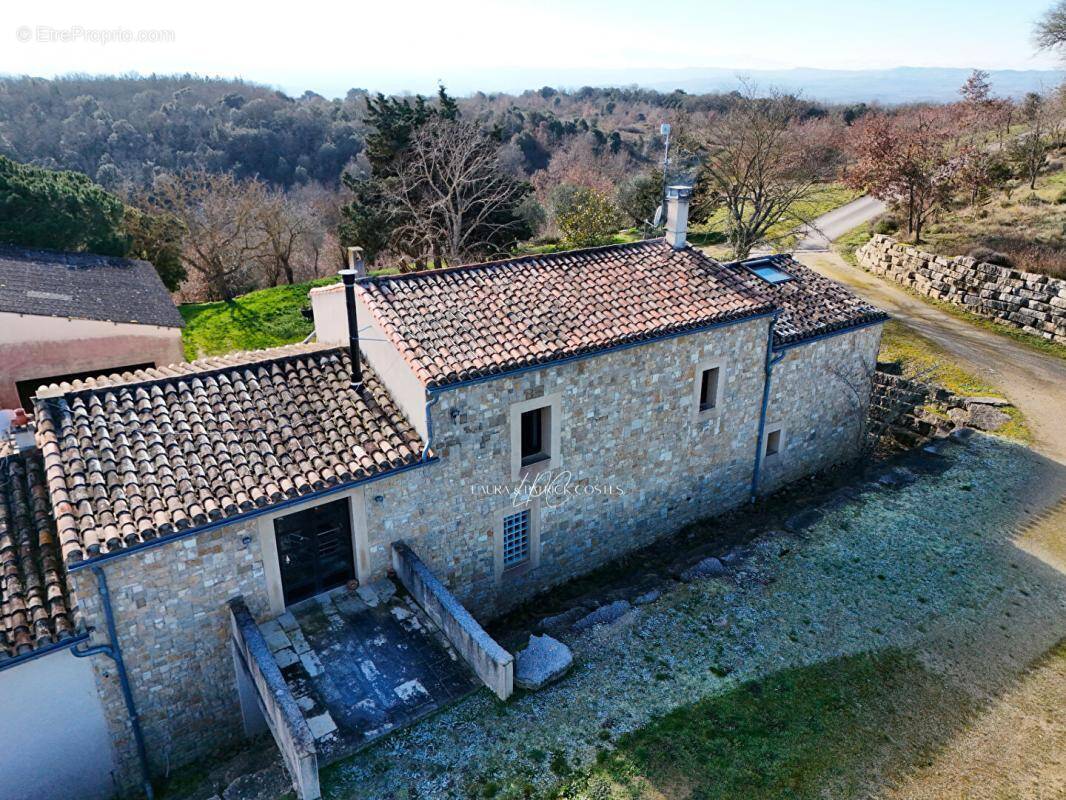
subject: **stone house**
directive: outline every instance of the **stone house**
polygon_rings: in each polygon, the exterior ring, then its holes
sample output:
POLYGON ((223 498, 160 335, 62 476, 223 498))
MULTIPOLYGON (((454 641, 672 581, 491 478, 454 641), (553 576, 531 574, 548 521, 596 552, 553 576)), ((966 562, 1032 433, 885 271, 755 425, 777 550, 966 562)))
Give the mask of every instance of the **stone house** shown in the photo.
MULTIPOLYGON (((314 797, 318 780, 297 775, 315 750, 284 689, 256 628, 341 585, 371 586, 393 568, 435 621, 465 659, 503 697, 510 689, 485 675, 508 664, 466 611, 483 620, 703 516, 720 513, 858 453, 884 314, 784 255, 721 265, 685 243, 687 191, 671 189, 667 238, 383 278, 360 278, 312 291, 318 343, 154 368, 41 389, 36 406, 36 449, 7 455, 0 516, 0 643, 9 660, 0 663, 0 703, 14 670, 37 670, 59 701, 84 683, 90 663, 95 692, 82 716, 88 725, 106 724, 106 754, 94 759, 98 786, 133 792, 150 776, 237 744, 254 726, 249 709, 256 706, 287 758, 300 797, 314 797), (422 585, 408 585, 404 552, 417 553, 422 585)), ((0 735, 44 736, 33 706, 0 723, 0 735)), ((52 753, 86 751, 87 730, 51 745, 52 753)))
POLYGON ((27 406, 39 386, 94 375, 107 374, 150 366, 162 366, 184 360, 181 332, 184 323, 154 267, 148 262, 83 253, 69 253, 0 246, 0 409, 27 406))

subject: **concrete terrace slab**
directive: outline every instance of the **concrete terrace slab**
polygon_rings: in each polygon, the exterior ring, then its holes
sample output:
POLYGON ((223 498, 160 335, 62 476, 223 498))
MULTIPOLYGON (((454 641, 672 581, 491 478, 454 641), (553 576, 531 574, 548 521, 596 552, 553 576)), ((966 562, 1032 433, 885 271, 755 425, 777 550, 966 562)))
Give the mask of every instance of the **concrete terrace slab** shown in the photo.
POLYGON ((286 632, 295 650, 288 649, 277 653, 279 666, 315 736, 320 765, 355 751, 388 732, 411 723, 474 691, 481 685, 469 667, 460 659, 439 631, 405 592, 375 592, 375 605, 368 605, 357 592, 341 589, 302 603, 285 613, 276 629, 268 622, 263 628, 286 632))

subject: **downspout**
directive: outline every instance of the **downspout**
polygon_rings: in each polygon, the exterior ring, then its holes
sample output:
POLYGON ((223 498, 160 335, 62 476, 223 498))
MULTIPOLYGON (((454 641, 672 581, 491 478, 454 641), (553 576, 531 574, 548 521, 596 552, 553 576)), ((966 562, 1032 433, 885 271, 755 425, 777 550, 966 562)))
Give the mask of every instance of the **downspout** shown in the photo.
POLYGON ((424 462, 428 459, 428 455, 431 447, 434 431, 433 426, 431 409, 437 402, 439 398, 439 394, 430 392, 425 407, 425 411, 427 435, 425 444, 421 454, 421 461, 424 462))
POLYGON ((128 715, 134 735, 142 777, 143 789, 148 800, 153 800, 154 794, 151 783, 145 743, 122 654, 118 641, 113 612, 107 581, 103 569, 98 565, 92 565, 91 569, 96 577, 98 589, 102 600, 109 640, 109 644, 92 646, 81 649, 74 647, 70 651, 79 659, 99 654, 108 656, 115 663, 128 715))
POLYGON ((775 327, 781 312, 775 311, 770 320, 768 331, 766 353, 764 370, 765 374, 763 391, 758 428, 755 458, 750 493, 750 503, 756 502, 763 457, 763 438, 765 430, 771 386, 773 366, 785 357, 785 353, 774 354, 773 343, 775 327))

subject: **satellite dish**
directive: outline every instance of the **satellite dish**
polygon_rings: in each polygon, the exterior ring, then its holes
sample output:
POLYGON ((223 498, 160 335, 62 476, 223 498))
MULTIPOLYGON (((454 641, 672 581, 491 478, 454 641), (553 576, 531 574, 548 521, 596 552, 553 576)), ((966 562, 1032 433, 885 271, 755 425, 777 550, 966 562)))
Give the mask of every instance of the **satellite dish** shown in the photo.
POLYGON ((653 227, 659 227, 661 223, 662 216, 663 210, 663 206, 659 205, 656 210, 653 220, 653 227))

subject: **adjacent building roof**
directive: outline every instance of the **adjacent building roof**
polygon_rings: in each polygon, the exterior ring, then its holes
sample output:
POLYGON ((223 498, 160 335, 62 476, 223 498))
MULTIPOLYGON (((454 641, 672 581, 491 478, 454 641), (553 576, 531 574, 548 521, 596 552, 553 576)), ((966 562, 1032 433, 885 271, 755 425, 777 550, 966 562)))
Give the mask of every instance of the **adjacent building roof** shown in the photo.
POLYGON ((61 562, 54 519, 52 515, 40 456, 35 453, 0 457, 0 659, 22 655, 69 637, 75 633, 75 623, 61 562))
POLYGON ((361 395, 350 387, 350 361, 347 349, 298 346, 231 356, 83 382, 42 391, 36 411, 37 425, 63 558, 71 564, 341 484, 353 482, 415 463, 421 458, 422 442, 370 367, 363 365, 364 390, 361 395))
POLYGON ((184 323, 167 290, 153 266, 149 262, 83 253, 71 253, 0 246, 0 312, 145 324, 180 328, 184 323))
POLYGON ((360 283, 361 296, 401 354, 426 387, 440 386, 669 334, 766 313, 773 309, 767 298, 752 290, 748 276, 726 268, 693 248, 675 250, 660 239, 366 280, 360 283))
POLYGON ((853 294, 849 289, 814 271, 787 255, 775 255, 754 258, 722 265, 740 276, 750 284, 752 292, 757 292, 781 311, 775 326, 774 347, 797 343, 840 330, 888 319, 887 314, 853 294), (751 265, 770 264, 790 276, 792 280, 771 283, 751 272, 751 265))

